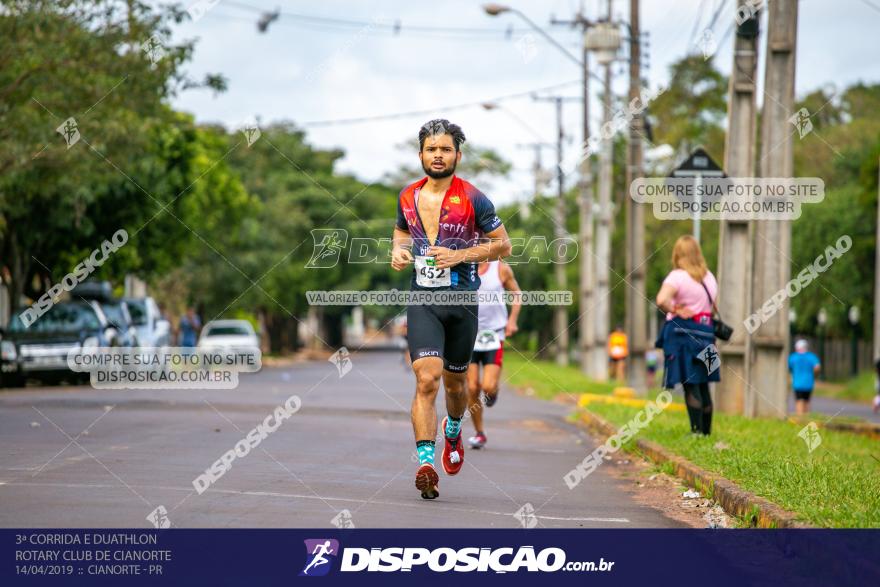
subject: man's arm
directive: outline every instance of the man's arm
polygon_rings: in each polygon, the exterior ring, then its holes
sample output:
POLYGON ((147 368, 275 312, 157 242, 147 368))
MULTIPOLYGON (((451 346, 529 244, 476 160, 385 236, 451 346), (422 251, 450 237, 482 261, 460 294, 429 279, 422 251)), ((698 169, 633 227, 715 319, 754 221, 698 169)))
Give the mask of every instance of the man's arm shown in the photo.
MULTIPOLYGON (((518 331, 517 321, 521 308, 520 295, 514 295, 508 320, 505 330, 505 336, 511 336, 518 331)), ((520 288, 515 278, 512 268, 502 261, 501 266, 501 278, 502 284, 505 290, 517 294, 521 292, 520 288)))
POLYGON ((427 254, 434 257, 438 268, 452 267, 461 263, 471 263, 495 260, 511 255, 511 243, 505 228, 502 224, 496 229, 485 234, 487 242, 479 244, 473 247, 455 250, 449 249, 445 247, 435 246, 429 248, 427 254))
POLYGON ((395 226, 392 238, 392 257, 391 264, 393 269, 400 271, 407 267, 413 260, 411 250, 412 244, 412 240, 408 232, 395 226))

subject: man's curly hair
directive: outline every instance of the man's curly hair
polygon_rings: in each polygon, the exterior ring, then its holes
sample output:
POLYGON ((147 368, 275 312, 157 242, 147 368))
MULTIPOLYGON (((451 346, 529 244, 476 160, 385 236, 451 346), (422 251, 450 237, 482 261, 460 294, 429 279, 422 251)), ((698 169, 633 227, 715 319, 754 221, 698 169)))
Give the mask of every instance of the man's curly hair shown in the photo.
POLYGON ((425 139, 430 136, 449 134, 452 138, 456 151, 460 151, 460 147, 467 140, 461 128, 445 119, 434 119, 427 122, 421 127, 418 135, 420 152, 423 148, 425 139))

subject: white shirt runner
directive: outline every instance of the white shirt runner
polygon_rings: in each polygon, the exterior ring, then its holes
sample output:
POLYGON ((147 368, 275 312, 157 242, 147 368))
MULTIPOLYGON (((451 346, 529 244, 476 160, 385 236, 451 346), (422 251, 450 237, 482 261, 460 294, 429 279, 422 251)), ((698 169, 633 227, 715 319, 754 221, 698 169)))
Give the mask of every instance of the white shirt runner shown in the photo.
POLYGON ((481 330, 477 335, 474 347, 474 351, 487 351, 496 350, 501 347, 501 339, 498 332, 494 330, 481 330))

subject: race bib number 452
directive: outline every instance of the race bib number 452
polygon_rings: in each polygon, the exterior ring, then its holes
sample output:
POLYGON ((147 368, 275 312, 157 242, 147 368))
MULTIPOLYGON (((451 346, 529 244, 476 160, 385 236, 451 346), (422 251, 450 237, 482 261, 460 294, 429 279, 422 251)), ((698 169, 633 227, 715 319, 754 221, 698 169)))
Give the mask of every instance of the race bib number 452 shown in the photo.
POLYGON ((438 268, 434 257, 422 256, 416 256, 415 261, 416 281, 419 286, 424 287, 442 287, 451 285, 450 268, 438 268))

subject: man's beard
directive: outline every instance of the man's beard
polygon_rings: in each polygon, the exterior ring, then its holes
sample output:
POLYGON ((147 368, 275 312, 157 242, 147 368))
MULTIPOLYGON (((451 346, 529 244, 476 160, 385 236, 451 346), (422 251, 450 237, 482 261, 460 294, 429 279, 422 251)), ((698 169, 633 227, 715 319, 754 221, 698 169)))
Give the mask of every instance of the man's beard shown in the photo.
POLYGON ((422 161, 423 170, 430 178, 435 179, 442 179, 453 175, 456 169, 457 162, 453 161, 453 163, 448 167, 441 171, 437 171, 432 169, 431 165, 426 165, 424 161, 422 161))

